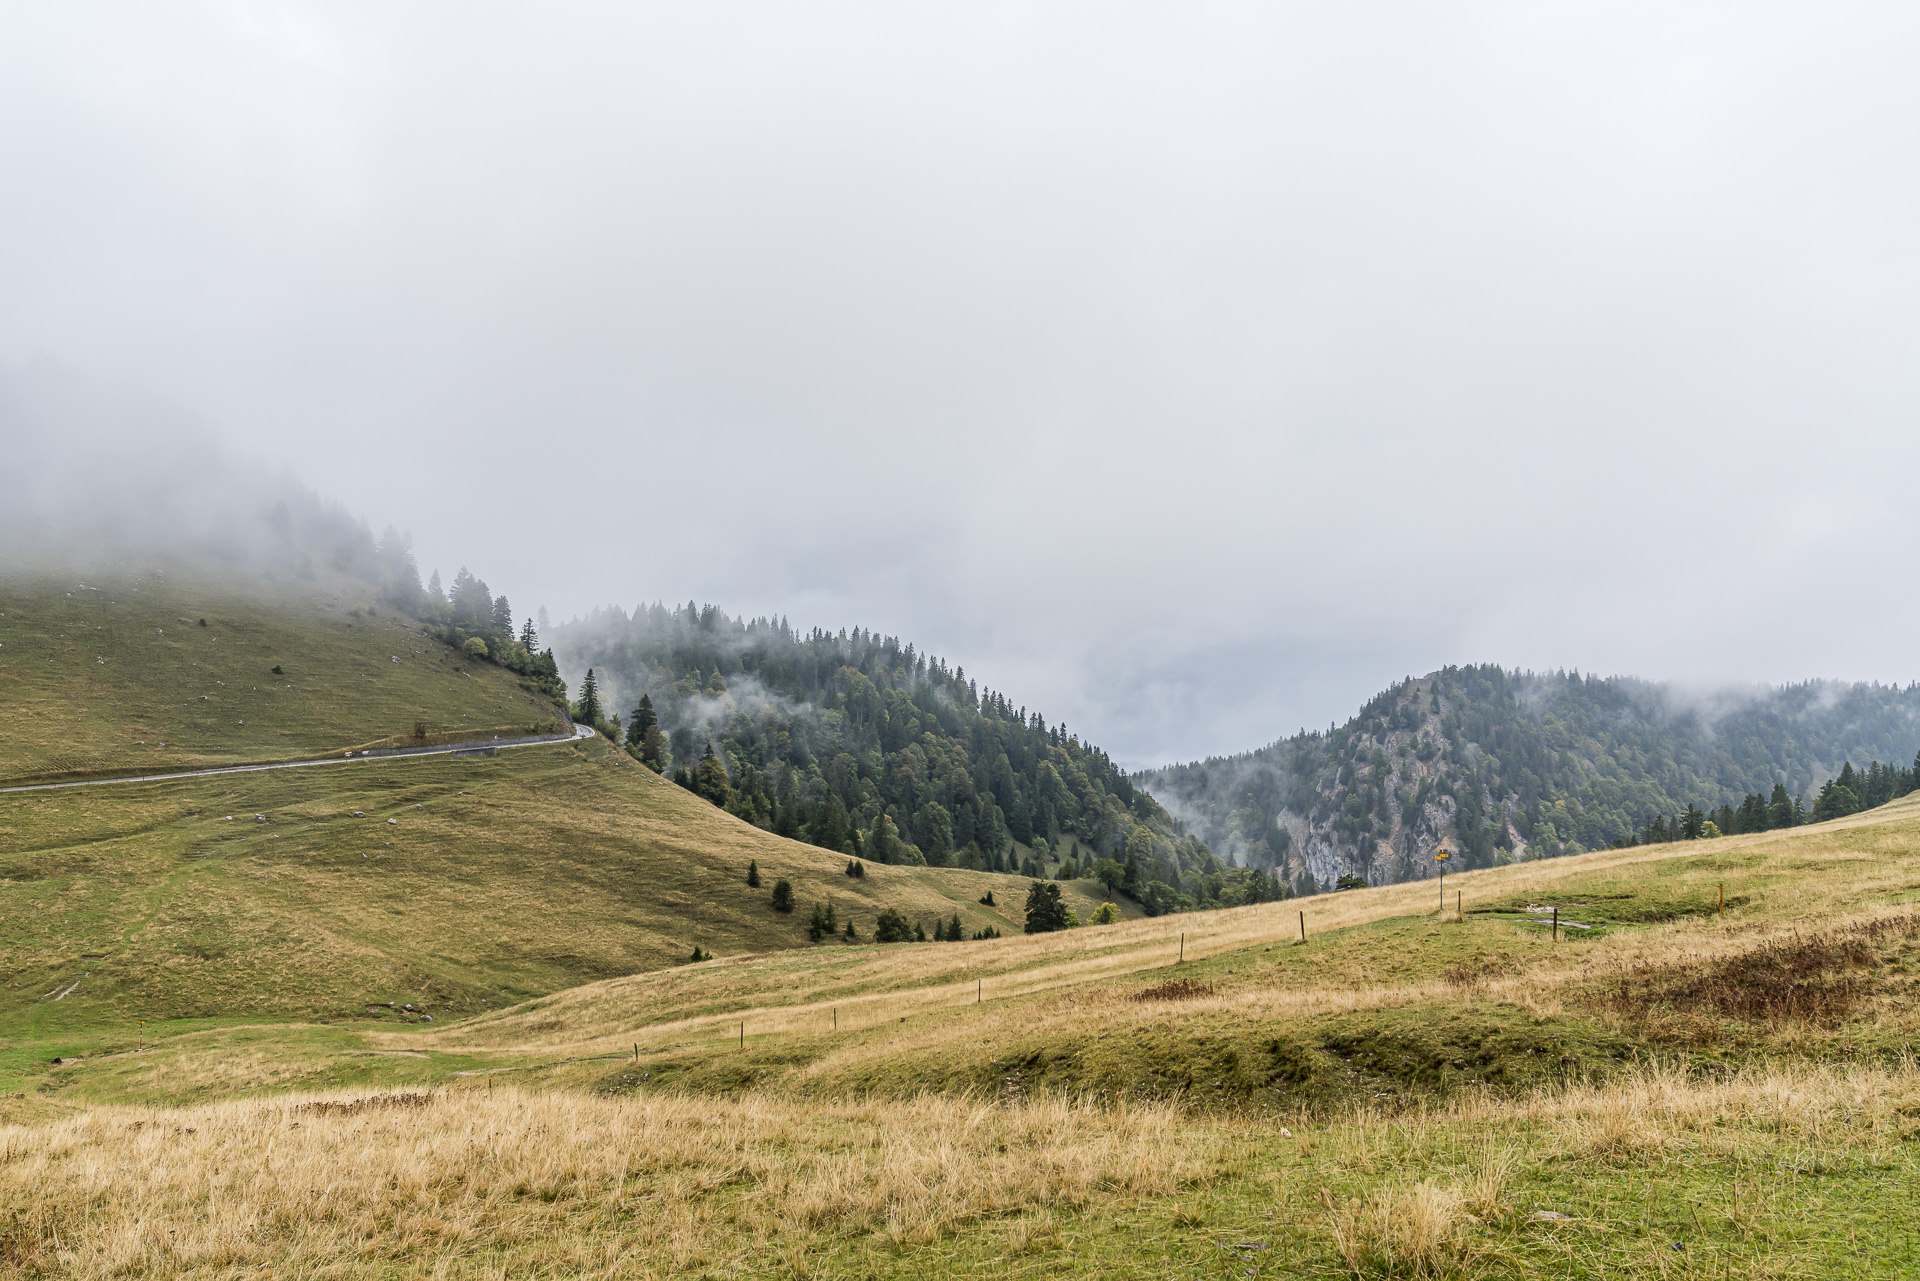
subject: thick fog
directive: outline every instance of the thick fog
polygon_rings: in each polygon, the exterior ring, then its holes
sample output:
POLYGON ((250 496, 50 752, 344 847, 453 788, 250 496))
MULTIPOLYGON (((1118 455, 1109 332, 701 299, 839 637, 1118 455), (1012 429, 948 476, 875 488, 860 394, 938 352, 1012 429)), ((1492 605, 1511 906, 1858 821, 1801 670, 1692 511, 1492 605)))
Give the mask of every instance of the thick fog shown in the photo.
MULTIPOLYGON (((902 635, 1137 764, 1245 748, 1340 717, 1396 678, 1467 660, 1715 682, 1916 677, 1920 384, 1920 79, 1910 74, 1920 15, 1907 5, 473 5, 77 3, 8 7, 0 29, 0 369, 15 388, 82 382, 152 406, 144 443, 200 433, 414 538, 423 570, 468 564, 523 609, 544 603, 555 618, 658 598, 902 635)), ((0 492, 16 514, 66 506, 48 418, 15 419, 0 492)), ((106 471, 128 455, 94 433, 66 443, 106 471)))

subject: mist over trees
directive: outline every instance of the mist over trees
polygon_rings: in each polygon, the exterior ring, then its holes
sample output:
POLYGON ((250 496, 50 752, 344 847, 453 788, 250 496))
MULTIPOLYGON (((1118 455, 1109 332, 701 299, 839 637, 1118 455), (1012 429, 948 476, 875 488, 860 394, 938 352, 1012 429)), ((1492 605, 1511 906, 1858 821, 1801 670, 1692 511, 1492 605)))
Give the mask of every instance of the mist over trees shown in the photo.
POLYGON ((1099 749, 901 640, 862 630, 798 632, 783 619, 741 619, 690 602, 684 606, 644 605, 631 615, 614 608, 551 630, 569 668, 593 668, 611 705, 630 709, 628 749, 716 804, 762 828, 870 861, 1017 871, 1049 851, 1077 851, 1083 864, 1100 856, 1132 869, 1127 890, 1152 912, 1274 896, 1273 879, 1225 867, 1099 749))
POLYGON ((1475 867, 1705 833, 1750 831, 1840 815, 1911 792, 1920 749, 1920 687, 1820 682, 1694 698, 1668 686, 1634 679, 1510 671, 1491 665, 1451 668, 1384 690, 1343 726, 1303 733, 1246 754, 1169 767, 1140 776, 1141 782, 1220 854, 1275 868, 1301 889, 1351 876, 1377 884, 1432 875, 1432 855, 1444 842, 1456 851, 1455 866, 1475 867))

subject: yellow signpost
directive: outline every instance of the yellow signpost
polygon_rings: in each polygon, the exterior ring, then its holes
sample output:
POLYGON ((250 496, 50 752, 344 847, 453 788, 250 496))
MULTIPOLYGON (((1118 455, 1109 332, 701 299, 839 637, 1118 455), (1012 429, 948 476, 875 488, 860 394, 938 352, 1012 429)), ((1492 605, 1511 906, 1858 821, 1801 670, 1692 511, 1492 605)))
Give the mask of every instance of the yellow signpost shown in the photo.
POLYGON ((1446 865, 1451 856, 1451 852, 1442 847, 1432 856, 1439 868, 1440 890, 1440 917, 1444 919, 1444 878, 1446 865))

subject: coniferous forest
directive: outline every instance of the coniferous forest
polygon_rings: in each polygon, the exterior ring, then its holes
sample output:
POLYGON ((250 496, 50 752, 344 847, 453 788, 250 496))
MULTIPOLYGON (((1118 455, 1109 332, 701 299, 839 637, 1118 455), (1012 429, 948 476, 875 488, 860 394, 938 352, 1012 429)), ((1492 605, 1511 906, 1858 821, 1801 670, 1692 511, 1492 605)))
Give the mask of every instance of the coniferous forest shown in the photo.
POLYGON ((867 860, 1099 878, 1153 912, 1270 899, 1286 891, 1268 872, 1228 868, 1095 746, 909 644, 865 630, 799 632, 782 619, 739 619, 692 604, 605 610, 550 630, 569 669, 587 669, 600 723, 642 761, 756 826, 867 860))
POLYGON ((1344 725, 1296 735, 1256 751, 1153 771, 1139 780, 1224 858, 1279 869, 1299 890, 1417 878, 1434 874, 1433 855, 1444 843, 1467 868, 1615 846, 1769 829, 1844 816, 1911 792, 1920 763, 1920 688, 1821 682, 1695 698, 1654 682, 1566 673, 1534 674, 1487 666, 1449 668, 1384 690, 1344 725))

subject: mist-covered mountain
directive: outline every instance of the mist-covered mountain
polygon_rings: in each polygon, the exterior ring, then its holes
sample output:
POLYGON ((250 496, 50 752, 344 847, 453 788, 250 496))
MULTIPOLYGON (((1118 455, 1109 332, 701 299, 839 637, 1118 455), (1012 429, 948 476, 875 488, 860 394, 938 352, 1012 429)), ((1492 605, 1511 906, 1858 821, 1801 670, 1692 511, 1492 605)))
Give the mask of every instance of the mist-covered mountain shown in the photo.
POLYGON ((1297 735, 1252 752, 1153 770, 1137 779, 1223 858, 1279 869, 1299 889, 1329 886, 1345 875, 1382 883, 1432 875, 1434 853, 1444 842, 1458 853, 1454 865, 1478 866, 1697 833, 1705 822, 1775 826, 1882 802, 1912 784, 1920 742, 1920 688, 1824 682, 1696 696, 1659 683, 1567 673, 1536 674, 1480 666, 1453 668, 1398 684, 1373 699, 1343 727, 1297 735), (1862 772, 1845 797, 1827 788, 1849 763, 1862 772))
POLYGON ((1118 864, 1129 891, 1152 911, 1269 897, 1278 890, 1270 877, 1227 870, 1100 749, 901 640, 863 630, 799 632, 782 619, 741 619, 692 604, 604 610, 546 631, 576 689, 590 667, 606 707, 624 713, 631 740, 641 738, 650 715, 665 742, 653 762, 757 826, 877 860, 1039 871, 1051 858, 1118 864))

